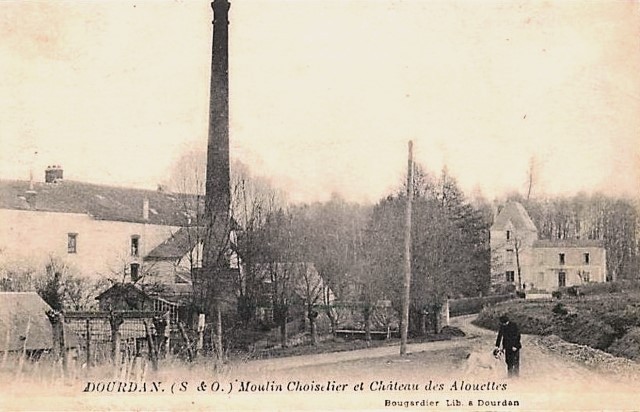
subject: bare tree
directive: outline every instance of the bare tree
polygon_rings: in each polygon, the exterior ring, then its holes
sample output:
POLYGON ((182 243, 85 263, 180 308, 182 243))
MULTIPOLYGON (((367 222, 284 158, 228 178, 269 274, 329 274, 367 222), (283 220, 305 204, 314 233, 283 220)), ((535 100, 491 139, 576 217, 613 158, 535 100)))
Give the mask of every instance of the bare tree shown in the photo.
POLYGON ((304 299, 306 314, 310 328, 311 344, 317 345, 317 332, 316 321, 318 314, 316 307, 322 302, 326 288, 322 279, 311 263, 307 262, 301 262, 300 267, 296 274, 299 276, 295 280, 295 292, 304 299))
POLYGON ((537 164, 535 156, 530 156, 527 172, 527 181, 526 202, 530 199, 534 186, 535 180, 537 176, 536 175, 537 164))
POLYGON ((522 291, 523 284, 522 283, 522 271, 520 259, 520 255, 522 246, 522 240, 516 235, 514 238, 514 250, 516 262, 516 269, 518 282, 517 283, 517 290, 522 291))

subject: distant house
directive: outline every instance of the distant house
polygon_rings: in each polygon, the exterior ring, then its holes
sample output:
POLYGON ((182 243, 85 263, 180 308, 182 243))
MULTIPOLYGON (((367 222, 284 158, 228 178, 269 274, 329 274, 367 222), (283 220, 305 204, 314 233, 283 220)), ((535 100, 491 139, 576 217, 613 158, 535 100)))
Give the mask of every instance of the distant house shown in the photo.
POLYGON ((188 307, 189 299, 189 294, 184 294, 176 293, 171 286, 127 283, 116 283, 96 297, 99 303, 99 310, 104 311, 149 311, 168 312, 170 321, 174 324, 179 320, 187 320, 190 316, 188 307))
MULTIPOLYGON (((192 274, 202 268, 204 228, 198 227, 182 227, 162 243, 148 253, 143 259, 148 277, 144 278, 144 283, 159 283, 173 286, 177 292, 191 293, 192 289, 192 274)), ((236 223, 231 231, 227 254, 227 259, 232 270, 241 270, 241 260, 236 252, 236 232, 238 227, 236 223)))
POLYGON ((578 285, 590 282, 603 282, 607 281, 606 270, 606 252, 601 240, 575 239, 561 239, 539 240, 537 228, 524 208, 519 202, 507 202, 497 215, 490 230, 492 285, 513 285, 519 289, 548 292, 556 290, 560 287, 578 285))
POLYGON ((80 274, 86 276, 102 276, 125 275, 133 279, 141 275, 143 259, 146 255, 196 218, 201 201, 197 196, 171 193, 161 190, 146 190, 116 187, 64 180, 62 167, 53 166, 46 169, 44 182, 15 181, 0 180, 0 258, 0 266, 5 268, 17 265, 41 268, 52 257, 59 259, 80 274))
POLYGON ((283 284, 286 284, 286 296, 290 299, 289 304, 300 306, 310 302, 318 305, 335 302, 335 296, 333 292, 320 275, 312 262, 275 262, 271 263, 260 263, 255 265, 256 276, 262 281, 258 299, 257 315, 264 320, 273 320, 273 311, 275 300, 279 293, 283 292, 283 284), (325 292, 327 301, 323 296, 325 292))
MULTIPOLYGON (((131 310, 154 311, 169 311, 174 322, 178 320, 185 320, 187 316, 187 306, 191 301, 191 297, 194 291, 193 275, 202 270, 204 228, 198 227, 182 227, 153 249, 142 258, 144 273, 128 282, 115 284, 97 297, 101 310, 131 310)), ((237 276, 240 269, 240 262, 234 250, 235 231, 232 231, 228 256, 231 271, 237 276)))
MULTIPOLYGON (((17 352, 25 350, 28 354, 32 354, 51 350, 53 346, 53 330, 47 314, 52 309, 36 292, 0 292, 0 351, 17 352)), ((79 341, 74 332, 65 325, 65 345, 67 349, 79 348, 79 341)))

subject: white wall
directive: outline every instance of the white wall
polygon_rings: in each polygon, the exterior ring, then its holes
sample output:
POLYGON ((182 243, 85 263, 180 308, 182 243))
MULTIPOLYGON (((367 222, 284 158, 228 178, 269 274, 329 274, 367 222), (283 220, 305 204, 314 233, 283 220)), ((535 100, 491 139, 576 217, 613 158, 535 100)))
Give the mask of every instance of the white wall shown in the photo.
POLYGON ((33 267, 39 270, 44 267, 50 256, 58 258, 69 264, 72 269, 80 274, 93 277, 110 275, 114 272, 122 272, 125 266, 137 259, 130 255, 131 236, 140 235, 139 254, 138 262, 142 263, 142 257, 169 237, 178 227, 133 223, 95 220, 86 214, 80 214, 0 209, 0 268, 23 267, 33 267), (77 233, 77 253, 71 255, 67 250, 68 233, 77 233))
POLYGON ((533 266, 531 271, 527 275, 526 281, 529 286, 533 284, 535 288, 550 291, 558 290, 558 272, 564 272, 566 279, 566 286, 580 285, 584 283, 584 279, 579 276, 579 273, 589 272, 589 282, 606 282, 606 253, 604 248, 596 247, 538 247, 533 249, 533 266), (565 253, 565 263, 561 265, 559 262, 559 253, 565 253), (589 264, 584 263, 584 253, 589 253, 589 264))
POLYGON ((517 261, 520 260, 520 266, 523 278, 525 273, 529 272, 532 265, 531 258, 531 248, 535 240, 537 240, 537 232, 528 230, 516 230, 509 221, 504 229, 490 231, 491 267, 492 284, 496 284, 505 283, 505 271, 514 271, 514 284, 518 284, 517 265, 517 261), (518 243, 518 256, 516 259, 516 239, 518 243), (508 240, 506 234, 507 230, 511 232, 508 240), (506 251, 511 249, 511 253, 506 251))

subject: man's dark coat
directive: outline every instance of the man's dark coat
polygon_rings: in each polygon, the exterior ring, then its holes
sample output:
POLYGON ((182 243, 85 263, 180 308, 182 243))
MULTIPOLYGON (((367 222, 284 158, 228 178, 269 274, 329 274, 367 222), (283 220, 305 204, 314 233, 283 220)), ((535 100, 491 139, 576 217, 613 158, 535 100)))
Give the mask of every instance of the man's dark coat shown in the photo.
POLYGON ((506 351, 510 351, 514 347, 518 349, 521 349, 520 332, 518 327, 514 322, 509 322, 506 324, 501 324, 500 327, 496 342, 496 347, 499 347, 502 342, 502 348, 506 351))

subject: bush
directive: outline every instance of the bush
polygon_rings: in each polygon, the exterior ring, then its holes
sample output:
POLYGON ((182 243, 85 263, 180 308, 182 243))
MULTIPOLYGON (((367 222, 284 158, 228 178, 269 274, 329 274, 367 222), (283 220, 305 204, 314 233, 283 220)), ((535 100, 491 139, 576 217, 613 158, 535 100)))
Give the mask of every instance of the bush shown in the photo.
POLYGON ((575 297, 579 296, 579 289, 575 286, 570 286, 565 289, 565 291, 568 296, 572 296, 575 297))
POLYGON ((637 361, 640 360, 640 327, 634 327, 627 332, 623 337, 613 342, 609 348, 609 352, 613 355, 623 357, 637 361))
POLYGON ((562 292, 560 291, 553 291, 551 295, 552 295, 552 298, 559 299, 563 298, 562 297, 562 292))
POLYGON ((552 311, 554 314, 563 316, 568 314, 568 312, 567 310, 562 303, 558 303, 553 307, 552 311))
POLYGON ((492 286, 492 293, 497 296, 500 295, 507 295, 515 293, 516 288, 514 284, 508 283, 501 283, 492 286))
POLYGON ((494 305, 498 303, 514 299, 516 295, 512 294, 508 294, 506 295, 499 295, 483 297, 466 298, 451 300, 450 303, 450 316, 459 316, 478 313, 485 307, 494 305))
POLYGON ((596 295, 626 292, 640 291, 640 281, 634 280, 620 280, 620 281, 600 283, 589 283, 580 286, 580 293, 583 295, 596 295))
POLYGON ((506 315, 515 323, 520 327, 521 333, 531 334, 546 335, 550 334, 553 329, 553 325, 551 317, 534 308, 523 307, 522 302, 520 305, 507 303, 494 306, 490 308, 486 308, 481 312, 473 323, 478 326, 493 330, 499 329, 499 316, 506 315))
POLYGON ((597 349, 609 351, 611 346, 611 353, 631 353, 629 347, 634 341, 636 335, 640 336, 640 300, 640 293, 635 292, 623 294, 588 296, 578 300, 570 300, 566 302, 550 301, 515 301, 498 304, 484 309, 474 323, 479 326, 495 330, 498 326, 498 316, 506 314, 519 325, 522 333, 545 335, 554 334, 568 342, 585 345, 597 349), (626 336, 633 330, 635 335, 626 336))
POLYGON ((558 324, 555 328, 558 332, 556 334, 566 341, 573 343, 585 345, 596 349, 605 350, 616 340, 616 332, 612 327, 601 321, 579 313, 576 317, 564 317, 562 322, 558 324))
POLYGON ((462 337, 466 335, 463 331, 456 327, 448 326, 444 326, 441 330, 441 334, 453 337, 462 337))

